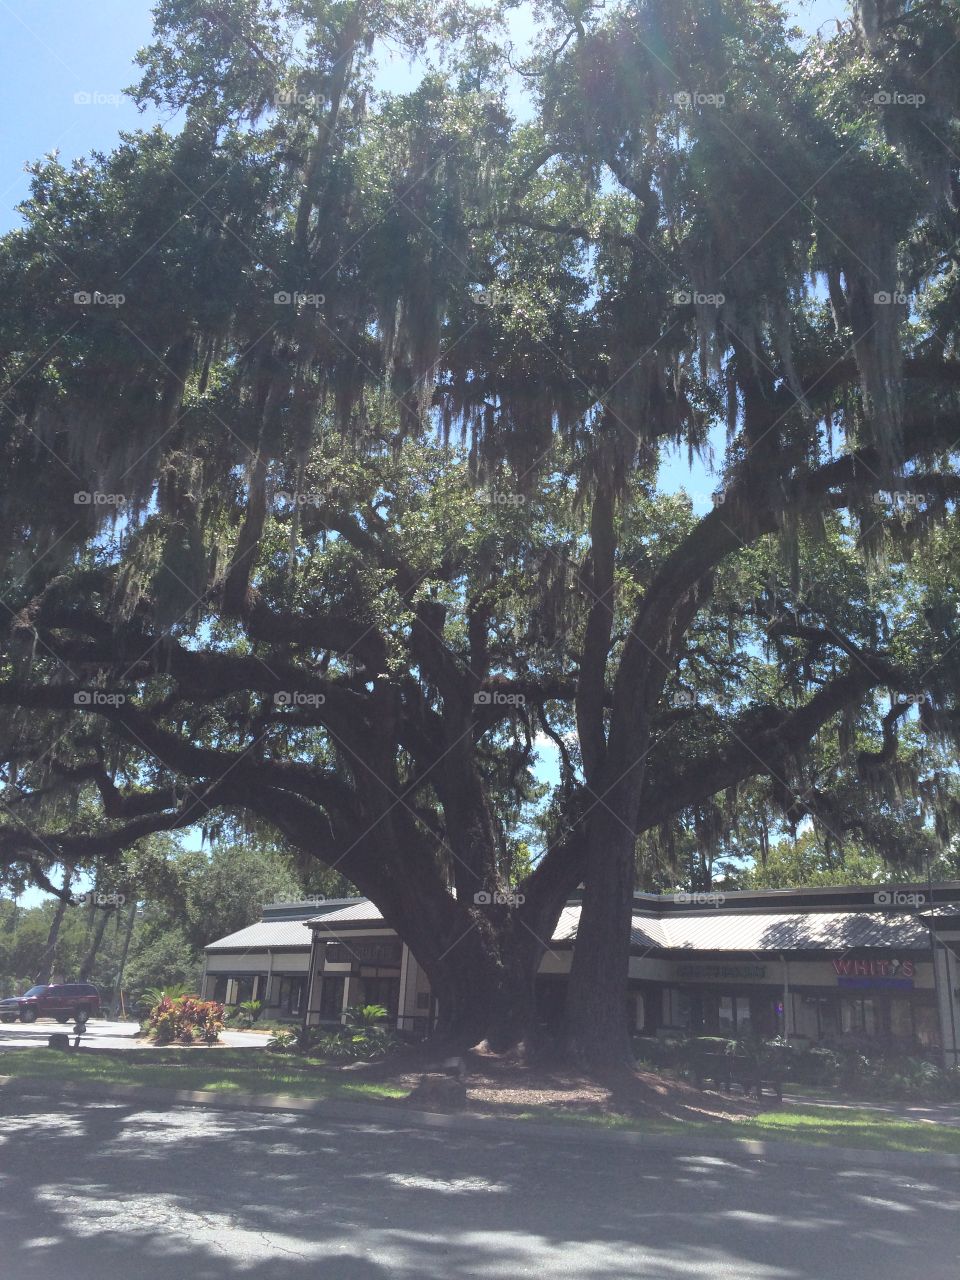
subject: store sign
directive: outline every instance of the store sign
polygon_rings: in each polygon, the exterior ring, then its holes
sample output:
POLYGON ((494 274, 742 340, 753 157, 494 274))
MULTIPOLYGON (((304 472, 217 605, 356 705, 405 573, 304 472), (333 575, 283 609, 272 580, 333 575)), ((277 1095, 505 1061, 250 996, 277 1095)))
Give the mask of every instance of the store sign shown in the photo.
POLYGON ((873 989, 881 988, 910 990, 914 987, 915 967, 914 961, 896 958, 884 959, 857 959, 844 957, 834 959, 833 964, 839 987, 873 989))
POLYGON ((696 964, 690 963, 676 965, 675 975, 677 979, 708 981, 753 981, 765 979, 767 966, 762 964, 696 964))

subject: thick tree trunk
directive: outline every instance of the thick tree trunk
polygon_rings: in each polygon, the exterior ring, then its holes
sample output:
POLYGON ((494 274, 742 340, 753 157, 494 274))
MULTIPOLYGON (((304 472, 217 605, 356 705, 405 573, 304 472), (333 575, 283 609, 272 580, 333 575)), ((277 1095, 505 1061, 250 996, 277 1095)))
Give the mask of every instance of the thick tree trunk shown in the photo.
POLYGON ((424 964, 439 1004, 438 1032, 468 1048, 484 1040, 494 1049, 501 1052, 518 1045, 532 1046, 538 1039, 539 1024, 535 995, 537 969, 543 947, 517 920, 508 918, 509 908, 501 908, 501 918, 482 919, 444 955, 425 957, 424 964))
POLYGON ((590 823, 592 852, 585 879, 585 888, 567 996, 563 1042, 568 1056, 584 1067, 603 1066, 632 1061, 627 1009, 632 908, 635 877, 635 836, 612 811, 600 805, 594 822, 590 823))

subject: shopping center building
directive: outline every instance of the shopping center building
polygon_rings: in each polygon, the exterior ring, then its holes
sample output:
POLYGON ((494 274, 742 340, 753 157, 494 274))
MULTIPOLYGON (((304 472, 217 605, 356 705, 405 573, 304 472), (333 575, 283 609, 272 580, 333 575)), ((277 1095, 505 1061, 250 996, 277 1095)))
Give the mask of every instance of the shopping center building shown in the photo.
MULTIPOLYGON (((680 1031, 727 1034, 784 1035, 797 1044, 855 1041, 942 1052, 947 1065, 960 1063, 960 881, 878 888, 846 887, 668 895, 636 894, 634 906, 627 1017, 638 1034, 651 1035, 680 1031)), ((421 1032, 434 1025, 438 1012, 427 977, 404 942, 366 898, 266 905, 261 922, 207 945, 202 993, 230 1004, 259 998, 269 1016, 295 1018, 311 1025, 339 1023, 345 1009, 358 1004, 382 1004, 400 1031, 421 1032)), ((544 1022, 555 1023, 561 1015, 580 914, 579 901, 567 904, 539 965, 538 1004, 544 1022)))

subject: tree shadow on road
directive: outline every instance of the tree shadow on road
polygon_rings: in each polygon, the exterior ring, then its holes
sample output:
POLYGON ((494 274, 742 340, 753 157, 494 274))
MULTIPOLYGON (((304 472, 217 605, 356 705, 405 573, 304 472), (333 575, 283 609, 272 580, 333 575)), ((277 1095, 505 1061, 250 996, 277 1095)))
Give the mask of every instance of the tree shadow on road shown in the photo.
POLYGON ((0 1136, 2 1280, 233 1280, 471 1280, 527 1274, 595 1280, 735 1275, 741 1280, 884 1280, 916 1274, 921 1250, 925 1280, 956 1280, 956 1214, 960 1201, 955 1176, 938 1188, 932 1181, 854 1170, 807 1169, 716 1158, 645 1153, 638 1148, 569 1140, 535 1141, 518 1123, 516 1139, 402 1128, 402 1121, 332 1124, 290 1113, 257 1114, 186 1108, 167 1111, 124 1104, 7 1097, 0 1136))

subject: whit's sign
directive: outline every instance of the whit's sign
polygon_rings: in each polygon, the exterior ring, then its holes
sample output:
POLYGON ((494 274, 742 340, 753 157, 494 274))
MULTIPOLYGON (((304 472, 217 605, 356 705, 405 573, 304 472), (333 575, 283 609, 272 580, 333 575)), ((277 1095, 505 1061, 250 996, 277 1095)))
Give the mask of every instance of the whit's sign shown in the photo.
POLYGON ((862 959, 843 957, 832 960, 839 987, 913 989, 916 966, 912 960, 895 958, 884 959, 862 959))

